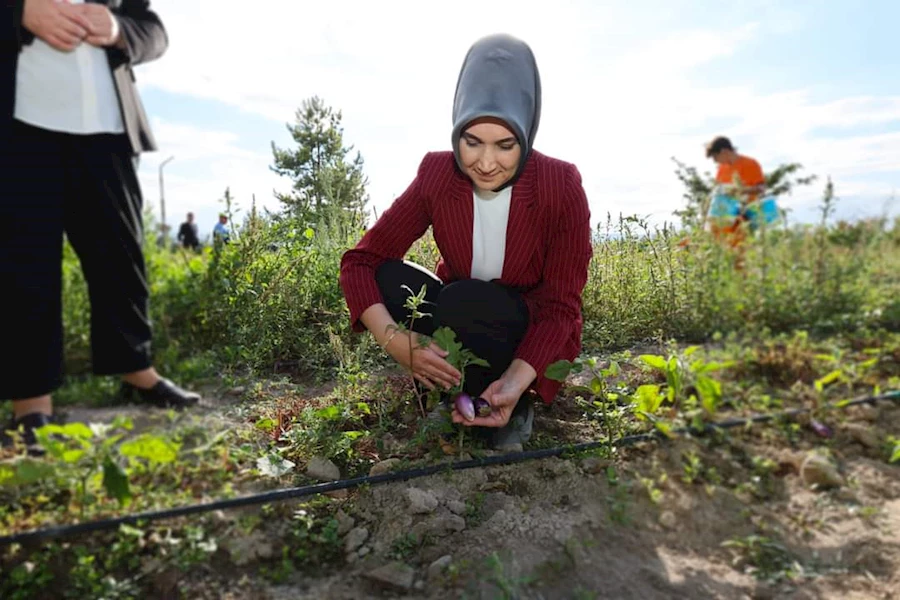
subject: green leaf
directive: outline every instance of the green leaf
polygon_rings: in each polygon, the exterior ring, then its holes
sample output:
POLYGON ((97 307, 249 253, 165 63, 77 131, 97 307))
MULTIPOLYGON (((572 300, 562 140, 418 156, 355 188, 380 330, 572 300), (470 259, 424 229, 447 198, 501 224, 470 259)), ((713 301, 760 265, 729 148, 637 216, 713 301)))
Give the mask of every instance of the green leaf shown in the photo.
POLYGON ((110 497, 114 498, 123 506, 128 504, 132 497, 127 475, 123 469, 107 455, 104 460, 103 467, 103 485, 106 492, 110 497))
POLYGON ((605 377, 614 377, 618 376, 620 372, 620 368, 619 364, 615 361, 611 361, 611 362, 608 368, 602 371, 602 375, 605 377))
POLYGON ((689 357, 701 348, 700 346, 692 346, 687 348, 686 348, 683 353, 685 357, 689 357))
POLYGON ((655 421, 654 424, 655 429, 663 433, 666 437, 670 439, 674 437, 672 430, 671 425, 665 422, 661 421, 655 421))
POLYGON ((722 394, 721 382, 708 377, 700 376, 696 383, 696 387, 700 395, 702 405, 708 414, 712 415, 717 411, 721 402, 722 394))
POLYGON ((481 358, 475 357, 474 356, 465 361, 470 365, 475 365, 489 368, 490 366, 489 362, 481 358))
POLYGON ((462 348, 462 343, 457 341, 455 332, 451 329, 447 327, 439 327, 434 333, 432 337, 437 345, 448 352, 447 362, 459 369, 460 361, 460 355, 462 348))
POLYGON ((69 437, 79 439, 91 439, 94 435, 94 434, 90 427, 81 422, 72 422, 74 423, 69 423, 63 426, 61 433, 69 437))
POLYGON ((336 405, 331 405, 326 407, 319 409, 314 413, 315 417, 326 420, 333 420, 337 419, 341 416, 342 412, 341 408, 336 405))
POLYGON ((70 464, 78 462, 85 454, 85 450, 77 449, 73 449, 69 450, 66 450, 63 452, 62 459, 65 463, 70 464))
POLYGON ((892 463, 900 461, 900 443, 899 443, 894 447, 890 461, 892 463))
POLYGON ((558 381, 565 381, 572 369, 573 363, 567 360, 559 360, 549 365, 545 371, 545 378, 558 381))
POLYGON ((367 433, 363 431, 347 431, 343 432, 344 437, 345 437, 351 441, 353 441, 365 435, 367 433))
POLYGON ((664 397, 660 390, 660 386, 647 384, 638 387, 633 396, 633 399, 637 406, 638 411, 646 415, 652 415, 656 413, 661 405, 664 397))
POLYGON ((665 358, 661 356, 644 354, 639 356, 639 359, 648 365, 664 372, 667 370, 667 362, 665 358))
POLYGON ((869 369, 877 365, 880 359, 878 358, 873 358, 860 363, 859 368, 862 369, 869 369))
POLYGON ((815 388, 818 392, 822 392, 825 387, 841 378, 843 374, 841 370, 834 370, 821 378, 815 381, 815 388))
POLYGON ((10 464, 0 464, 0 486, 8 484, 15 484, 16 474, 16 470, 14 466, 10 464))
POLYGON ((370 407, 367 403, 363 402, 358 402, 356 405, 357 410, 362 413, 368 415, 372 414, 370 407))
POLYGON ((173 462, 177 457, 180 446, 168 440, 161 437, 145 433, 132 440, 123 443, 119 448, 120 453, 125 456, 132 458, 142 458, 154 463, 160 464, 173 462))
POLYGON ((597 395, 603 394, 604 383, 602 379, 598 377, 594 377, 591 381, 590 386, 592 394, 597 395))
POLYGON ((306 239, 308 240, 312 240, 315 235, 314 229, 310 228, 306 228, 303 234, 306 239))
POLYGON ((274 430, 277 425, 277 420, 270 418, 262 418, 257 420, 254 425, 256 429, 266 432, 270 432, 274 430))
POLYGON ((15 484, 21 485, 35 482, 47 478, 54 474, 56 470, 52 465, 45 462, 28 459, 23 459, 16 466, 16 471, 15 484))

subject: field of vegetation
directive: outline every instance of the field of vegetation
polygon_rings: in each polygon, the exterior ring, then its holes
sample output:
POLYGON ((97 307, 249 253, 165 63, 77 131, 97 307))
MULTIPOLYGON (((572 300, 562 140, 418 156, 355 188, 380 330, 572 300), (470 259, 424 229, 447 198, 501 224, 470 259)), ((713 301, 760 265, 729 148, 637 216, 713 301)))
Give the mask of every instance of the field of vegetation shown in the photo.
MULTIPOLYGON (((572 371, 557 401, 537 409, 535 435, 526 450, 603 442, 591 450, 525 462, 446 472, 403 482, 367 485, 291 500, 122 526, 109 531, 0 546, 0 598, 356 598, 360 597, 471 598, 890 598, 900 587, 900 404, 890 401, 847 408, 846 400, 900 389, 900 220, 833 221, 834 190, 825 183, 820 224, 793 224, 787 219, 752 236, 739 270, 732 251, 711 239, 703 225, 710 192, 708 179, 679 164, 686 196, 678 227, 652 228, 638 217, 610 217, 599 224, 584 302, 584 354, 572 371), (711 422, 802 408, 803 413, 725 430, 706 429, 711 422), (659 439, 624 447, 616 439, 656 431, 659 439)), ((230 244, 194 253, 146 242, 157 365, 167 376, 205 392, 199 408, 180 413, 124 404, 116 398, 117 381, 90 374, 88 296, 78 263, 68 246, 64 257, 67 384, 55 397, 63 423, 43 433, 46 459, 29 459, 9 448, 0 455, 0 536, 320 482, 489 456, 476 439, 457 433, 442 419, 422 419, 410 377, 389 362, 369 337, 351 333, 337 277, 341 253, 357 241, 363 228, 350 203, 318 203, 298 192, 307 202, 273 215, 248 207, 242 216, 226 192, 225 207, 240 225, 230 244)), ((769 186, 786 196, 798 185, 815 185, 791 165, 770 174, 769 186)), ((432 268, 438 252, 428 236, 410 250, 409 258, 432 268)))

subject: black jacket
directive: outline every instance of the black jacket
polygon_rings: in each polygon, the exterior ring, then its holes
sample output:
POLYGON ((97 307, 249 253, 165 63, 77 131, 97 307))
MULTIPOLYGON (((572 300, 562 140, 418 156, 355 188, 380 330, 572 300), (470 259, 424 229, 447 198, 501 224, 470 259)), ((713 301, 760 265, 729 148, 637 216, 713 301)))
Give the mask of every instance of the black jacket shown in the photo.
MULTIPOLYGON (((112 73, 123 121, 134 154, 158 149, 136 87, 133 66, 151 61, 163 55, 168 45, 168 38, 161 20, 150 8, 150 0, 85 0, 92 3, 106 4, 118 19, 126 48, 105 48, 112 73)), ((21 48, 34 40, 34 35, 22 25, 22 15, 24 0, 1 0, 0 17, 3 22, 0 26, 0 102, 0 141, 9 139, 9 127, 13 121, 15 97, 15 84, 18 56, 21 48)))

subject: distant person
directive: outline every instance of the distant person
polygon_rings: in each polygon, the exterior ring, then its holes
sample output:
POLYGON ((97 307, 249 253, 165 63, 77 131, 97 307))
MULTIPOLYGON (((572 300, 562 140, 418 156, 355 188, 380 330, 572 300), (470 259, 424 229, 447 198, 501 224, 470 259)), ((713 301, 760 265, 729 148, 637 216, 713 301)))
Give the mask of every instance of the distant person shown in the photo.
POLYGON ((748 218, 748 208, 757 201, 765 189, 765 178, 761 166, 755 159, 738 153, 729 138, 720 135, 706 145, 706 156, 719 164, 715 182, 723 186, 724 196, 734 198, 736 205, 733 211, 737 213, 724 216, 714 216, 711 227, 714 237, 728 241, 733 248, 739 246, 747 236, 745 224, 748 218))
POLYGON ((142 194, 135 166, 140 153, 157 149, 134 82, 134 66, 160 58, 169 45, 165 28, 147 0, 122 0, 106 3, 71 0, 22 0, 6 3, 0 64, 0 187, 0 279, 4 304, 0 319, 0 400, 12 399, 13 417, 11 429, 20 431, 30 454, 42 454, 33 431, 52 422, 52 394, 63 382, 62 253, 64 234, 77 254, 88 285, 91 310, 92 371, 99 375, 121 375, 124 393, 158 406, 182 408, 200 399, 159 375, 152 365, 148 286, 143 252, 142 194))
POLYGON ((194 215, 192 212, 188 212, 186 216, 186 221, 181 224, 177 237, 178 241, 182 243, 182 247, 195 250, 199 247, 198 228, 194 220, 194 215))
POLYGON ((219 243, 228 243, 230 239, 230 232, 227 225, 228 221, 228 217, 224 214, 219 214, 219 220, 214 227, 213 234, 214 242, 219 243))

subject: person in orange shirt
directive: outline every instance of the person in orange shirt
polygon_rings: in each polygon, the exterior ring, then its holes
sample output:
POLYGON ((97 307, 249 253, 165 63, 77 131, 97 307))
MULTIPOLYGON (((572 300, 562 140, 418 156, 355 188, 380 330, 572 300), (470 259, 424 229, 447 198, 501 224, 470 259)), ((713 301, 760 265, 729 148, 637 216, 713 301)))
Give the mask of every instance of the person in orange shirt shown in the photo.
POLYGON ((728 137, 718 136, 706 145, 706 155, 718 164, 716 182, 723 186, 728 196, 737 196, 740 203, 739 212, 731 222, 723 223, 714 219, 712 225, 712 232, 717 239, 727 239, 732 247, 738 247, 746 237, 746 230, 744 223, 747 219, 747 206, 757 201, 765 188, 765 177, 759 163, 753 158, 738 154, 728 137))

